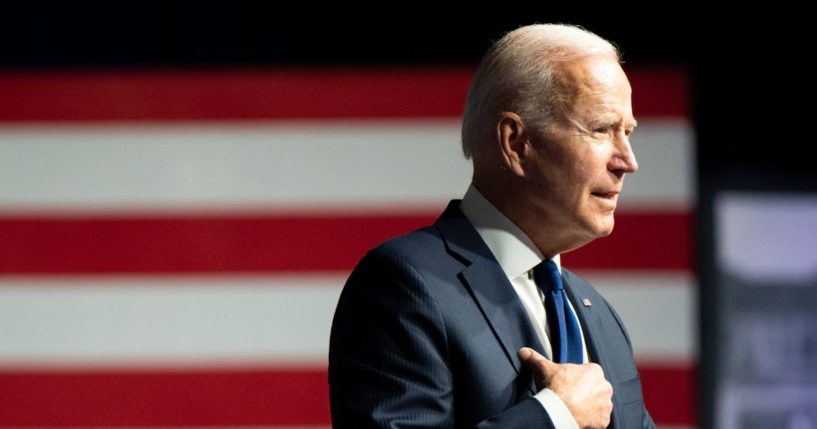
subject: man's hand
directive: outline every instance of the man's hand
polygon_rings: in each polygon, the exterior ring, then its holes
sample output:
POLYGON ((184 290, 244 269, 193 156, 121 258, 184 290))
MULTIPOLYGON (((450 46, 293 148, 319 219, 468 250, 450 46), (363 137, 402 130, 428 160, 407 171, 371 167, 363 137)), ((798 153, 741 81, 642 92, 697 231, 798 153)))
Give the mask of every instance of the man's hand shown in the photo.
POLYGON ((574 364, 557 364, 547 359, 532 349, 526 347, 519 350, 518 355, 524 365, 531 369, 536 380, 538 389, 549 388, 563 401, 577 422, 580 428, 585 429, 606 428, 609 424, 613 406, 611 400, 613 392, 612 386, 605 378, 602 368, 594 363, 578 365, 574 364))

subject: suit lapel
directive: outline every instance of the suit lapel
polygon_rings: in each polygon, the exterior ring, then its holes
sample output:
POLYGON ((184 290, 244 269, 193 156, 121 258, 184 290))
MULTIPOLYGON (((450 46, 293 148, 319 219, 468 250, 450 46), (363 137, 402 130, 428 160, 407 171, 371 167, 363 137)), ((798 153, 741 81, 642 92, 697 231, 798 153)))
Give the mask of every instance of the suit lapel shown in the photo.
MULTIPOLYGON (((606 304, 598 301, 595 306, 583 304, 585 299, 598 296, 589 284, 569 271, 563 269, 563 279, 565 283, 565 289, 581 323, 585 340, 588 348, 589 360, 598 364, 607 372, 610 362, 606 355, 605 348, 601 343, 607 330, 605 328, 599 313, 606 304)), ((610 428, 620 427, 618 413, 614 411, 611 416, 610 428)), ((620 409, 615 394, 613 399, 615 411, 620 409)))
POLYGON ((517 352, 521 347, 531 347, 543 354, 543 347, 531 325, 529 318, 519 298, 495 258, 474 228, 460 211, 458 202, 452 202, 435 225, 441 233, 449 251, 457 255, 464 261, 465 267, 460 274, 460 279, 467 288, 479 307, 514 368, 519 372, 523 370, 517 352))

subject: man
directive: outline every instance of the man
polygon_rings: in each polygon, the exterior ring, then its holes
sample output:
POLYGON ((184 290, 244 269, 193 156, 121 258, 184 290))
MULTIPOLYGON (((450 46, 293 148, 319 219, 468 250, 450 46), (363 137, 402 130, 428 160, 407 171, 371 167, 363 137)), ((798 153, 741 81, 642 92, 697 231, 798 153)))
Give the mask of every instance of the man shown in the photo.
POLYGON ((645 408, 630 341, 617 314, 587 282, 567 270, 558 271, 559 255, 612 232, 614 212, 625 174, 638 170, 628 139, 636 125, 632 114, 630 85, 620 66, 618 51, 609 43, 586 30, 564 25, 533 25, 514 30, 496 43, 483 58, 468 94, 463 124, 462 142, 465 155, 473 160, 473 180, 462 201, 453 201, 434 225, 377 246, 360 261, 344 288, 334 318, 329 351, 329 375, 332 418, 335 428, 655 428, 645 408))

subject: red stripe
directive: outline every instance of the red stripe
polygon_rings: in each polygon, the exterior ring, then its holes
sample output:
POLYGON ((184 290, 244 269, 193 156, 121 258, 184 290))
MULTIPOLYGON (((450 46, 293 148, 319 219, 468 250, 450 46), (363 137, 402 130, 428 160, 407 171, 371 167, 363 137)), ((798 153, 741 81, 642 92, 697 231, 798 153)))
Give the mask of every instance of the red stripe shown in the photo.
MULTIPOLYGON (((0 372, 0 427, 84 427, 205 426, 330 425, 327 376, 324 369, 283 371, 277 370, 190 372, 169 371, 115 372, 0 372)), ((655 421, 662 424, 688 424, 693 421, 692 372, 691 368, 647 367, 641 369, 647 405, 655 421)))
MULTIPOLYGON (((233 217, 213 216, 121 218, 30 218, 0 217, 0 274, 173 273, 222 272, 329 271, 350 270, 369 248, 387 239, 431 223, 436 216, 423 214, 385 215, 345 215, 323 216, 307 214, 233 217)), ((686 213, 617 214, 616 231, 612 235, 564 256, 567 265, 575 268, 622 269, 691 269, 690 215, 686 213)))
MULTIPOLYGON (((465 97, 472 74, 472 69, 450 68, 446 69, 290 70, 250 71, 157 71, 0 73, 0 121, 55 121, 136 120, 223 120, 246 119, 443 117, 457 117, 462 114, 465 97)), ((671 70, 634 69, 630 73, 634 88, 634 104, 638 115, 688 117, 687 83, 682 72, 671 70)))
POLYGON ((59 427, 236 426, 297 424, 305 426, 330 423, 327 378, 326 372, 322 370, 191 372, 62 372, 0 373, 0 427, 59 427))
POLYGON ((635 117, 660 117, 689 118, 691 110, 690 84, 688 75, 684 70, 664 68, 632 69, 625 64, 625 69, 629 77, 633 91, 633 106, 635 117))
POLYGON ((0 90, 4 101, 0 105, 0 120, 11 121, 86 120, 213 120, 248 119, 429 117, 461 115, 471 73, 467 70, 386 70, 260 71, 208 72, 203 71, 33 74, 0 74, 0 90))
POLYGON ((616 213, 614 232, 608 237, 596 240, 577 250, 565 254, 561 257, 567 267, 594 269, 635 269, 680 270, 691 271, 693 266, 693 221, 691 213, 657 213, 642 212, 638 213, 616 213))
POLYGON ((640 365, 639 368, 646 405, 655 422, 663 424, 671 424, 684 425, 697 424, 698 420, 696 387, 695 378, 695 368, 688 366, 648 366, 640 365))

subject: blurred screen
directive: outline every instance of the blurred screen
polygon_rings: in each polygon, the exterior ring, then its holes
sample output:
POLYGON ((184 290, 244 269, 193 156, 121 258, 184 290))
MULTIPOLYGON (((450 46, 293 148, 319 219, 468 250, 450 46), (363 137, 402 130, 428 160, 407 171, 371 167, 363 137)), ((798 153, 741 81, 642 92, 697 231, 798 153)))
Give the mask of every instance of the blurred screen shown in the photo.
POLYGON ((788 429, 817 428, 817 193, 781 193, 738 191, 718 192, 714 199, 714 245, 716 293, 708 295, 715 297, 712 317, 715 334, 713 364, 714 408, 713 414, 714 427, 725 429, 783 428, 788 429))

